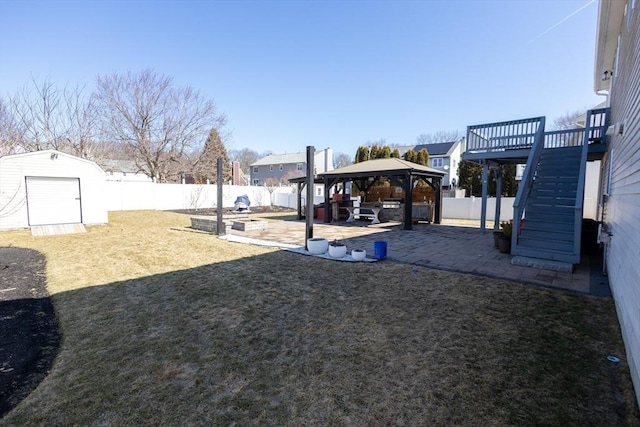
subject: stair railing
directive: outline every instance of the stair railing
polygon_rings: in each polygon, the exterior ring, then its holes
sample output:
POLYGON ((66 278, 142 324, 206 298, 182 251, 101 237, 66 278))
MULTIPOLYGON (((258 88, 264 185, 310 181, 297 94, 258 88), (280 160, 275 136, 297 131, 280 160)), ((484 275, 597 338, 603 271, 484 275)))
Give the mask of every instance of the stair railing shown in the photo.
POLYGON ((517 244, 520 225, 524 214, 524 210, 528 200, 537 172, 539 160, 543 150, 545 141, 545 117, 541 117, 538 128, 535 133, 533 144, 529 153, 526 165, 516 196, 513 207, 514 208, 512 234, 512 253, 517 254, 517 244))

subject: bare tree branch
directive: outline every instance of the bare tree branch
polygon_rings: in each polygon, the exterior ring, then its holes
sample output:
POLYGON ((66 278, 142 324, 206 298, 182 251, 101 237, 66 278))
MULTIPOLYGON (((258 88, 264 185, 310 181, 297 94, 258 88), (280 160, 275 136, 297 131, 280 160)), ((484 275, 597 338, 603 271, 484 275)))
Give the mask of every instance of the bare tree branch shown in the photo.
POLYGON ((137 74, 114 75, 98 77, 95 101, 101 116, 103 133, 109 139, 126 144, 133 154, 138 165, 147 175, 160 182, 176 178, 183 170, 188 154, 200 149, 210 129, 223 127, 226 122, 225 116, 217 113, 214 101, 206 99, 198 92, 189 87, 181 88, 174 87, 172 78, 157 74, 151 70, 145 70, 137 74))

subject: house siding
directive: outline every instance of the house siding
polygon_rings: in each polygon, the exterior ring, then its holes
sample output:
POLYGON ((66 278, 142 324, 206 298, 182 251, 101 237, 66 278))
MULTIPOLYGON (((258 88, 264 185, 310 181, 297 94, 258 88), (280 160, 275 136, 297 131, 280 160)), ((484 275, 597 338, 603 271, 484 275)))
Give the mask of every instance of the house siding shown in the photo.
POLYGON ((609 194, 608 199, 603 208, 603 217, 612 235, 607 251, 606 260, 609 278, 626 349, 627 358, 639 403, 640 403, 640 308, 640 247, 640 6, 636 0, 635 8, 626 12, 633 14, 625 19, 620 40, 618 66, 615 71, 610 95, 611 115, 611 124, 624 123, 623 135, 613 135, 610 139, 610 147, 603 163, 603 191, 609 194), (611 168, 611 179, 609 180, 609 168, 611 168))

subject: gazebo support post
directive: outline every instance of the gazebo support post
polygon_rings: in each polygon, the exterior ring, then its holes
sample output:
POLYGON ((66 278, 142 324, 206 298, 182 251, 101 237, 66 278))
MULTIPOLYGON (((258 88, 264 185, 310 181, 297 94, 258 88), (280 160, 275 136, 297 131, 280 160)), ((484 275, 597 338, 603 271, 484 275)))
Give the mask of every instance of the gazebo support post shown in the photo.
POLYGON ((304 188, 305 184, 301 182, 299 182, 295 185, 297 185, 297 202, 298 200, 297 207, 297 219, 300 220, 302 219, 302 192, 304 188))
POLYGON ((407 173, 404 177, 405 204, 404 227, 405 230, 412 230, 412 204, 413 182, 411 173, 407 173))
POLYGON ((327 176, 323 178, 324 190, 324 201, 323 205, 324 213, 324 218, 323 223, 329 223, 331 219, 330 217, 331 213, 330 202, 330 189, 331 185, 330 180, 327 176))
POLYGON ((432 181, 434 181, 435 197, 436 197, 435 202, 434 223, 441 224, 442 220, 442 207, 443 201, 442 182, 442 178, 432 178, 432 181))

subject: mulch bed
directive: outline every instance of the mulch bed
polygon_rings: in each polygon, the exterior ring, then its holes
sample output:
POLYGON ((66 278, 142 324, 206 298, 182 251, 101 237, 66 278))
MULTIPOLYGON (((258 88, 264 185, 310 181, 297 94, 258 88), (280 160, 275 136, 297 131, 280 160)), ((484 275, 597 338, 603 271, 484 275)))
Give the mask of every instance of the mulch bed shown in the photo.
POLYGON ((60 341, 59 330, 52 302, 46 288, 45 266, 46 262, 44 255, 36 251, 28 249, 0 247, 0 417, 2 417, 33 391, 48 373, 58 352, 60 341))

